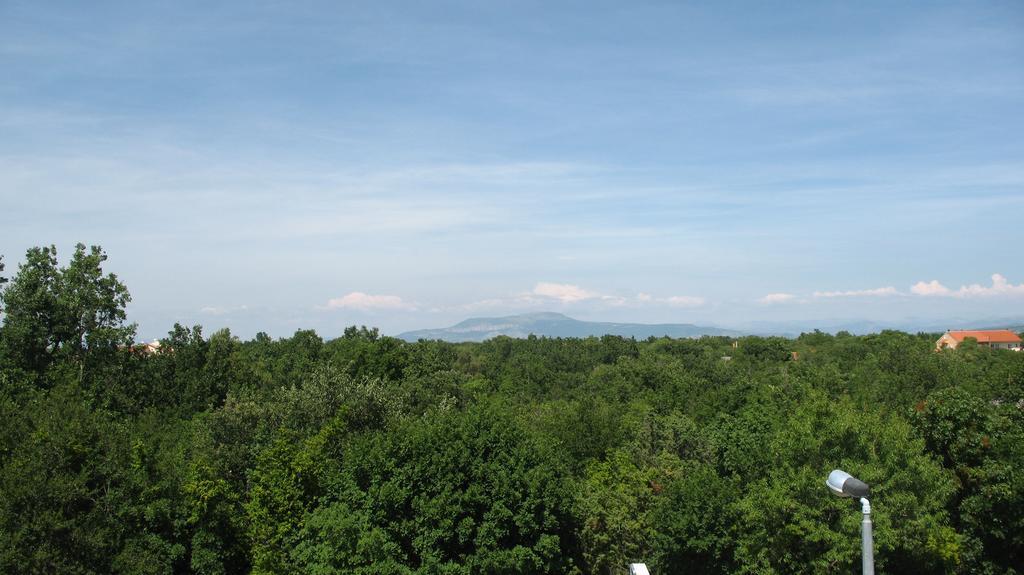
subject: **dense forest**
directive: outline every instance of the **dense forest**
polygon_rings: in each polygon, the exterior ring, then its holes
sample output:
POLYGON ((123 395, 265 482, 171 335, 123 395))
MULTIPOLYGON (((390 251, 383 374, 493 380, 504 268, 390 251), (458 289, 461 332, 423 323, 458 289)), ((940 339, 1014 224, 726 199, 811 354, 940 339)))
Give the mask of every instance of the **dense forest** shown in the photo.
POLYGON ((360 326, 325 335, 303 329, 279 340, 262 333, 245 342, 224 329, 207 335, 199 326, 173 325, 158 352, 139 347, 125 312, 130 292, 115 276, 103 271, 103 250, 79 246, 63 266, 53 247, 33 248, 2 285, 0 341, 0 573, 310 573, 315 574, 622 573, 629 561, 645 561, 655 575, 691 573, 852 573, 860 568, 859 505, 831 495, 824 482, 829 470, 843 468, 871 484, 878 573, 1024 573, 1024 354, 967 344, 954 351, 934 352, 935 334, 882 333, 870 335, 806 333, 795 339, 768 337, 525 339, 496 338, 482 343, 404 342, 360 326))

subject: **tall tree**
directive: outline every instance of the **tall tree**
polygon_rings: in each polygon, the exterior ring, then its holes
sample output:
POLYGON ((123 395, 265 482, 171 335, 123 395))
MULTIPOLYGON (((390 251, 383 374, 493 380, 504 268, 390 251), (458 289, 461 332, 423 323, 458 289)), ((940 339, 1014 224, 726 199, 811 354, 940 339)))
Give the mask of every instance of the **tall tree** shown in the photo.
POLYGON ((30 248, 16 275, 0 296, 4 312, 3 325, 0 329, 0 342, 10 366, 41 373, 58 361, 77 368, 78 376, 101 358, 107 358, 121 345, 130 345, 134 336, 134 325, 125 325, 125 306, 131 300, 127 287, 113 274, 103 274, 102 263, 108 258, 98 245, 88 249, 79 243, 67 267, 58 267, 56 246, 30 248))

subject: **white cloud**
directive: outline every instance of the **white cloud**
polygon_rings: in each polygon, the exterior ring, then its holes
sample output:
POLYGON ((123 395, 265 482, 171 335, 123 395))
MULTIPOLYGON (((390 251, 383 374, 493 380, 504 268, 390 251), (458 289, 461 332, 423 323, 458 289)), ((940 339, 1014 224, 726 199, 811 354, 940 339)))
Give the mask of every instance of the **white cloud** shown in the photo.
POLYGON ((705 299, 701 297, 691 296, 672 296, 659 301, 663 301, 672 307, 698 307, 705 304, 705 299))
POLYGON ((915 284, 911 287, 911 293, 922 296, 939 296, 963 298, 1001 296, 1024 296, 1024 283, 1013 285, 1001 274, 996 273, 991 276, 992 286, 984 286, 977 284, 962 286, 955 291, 943 285, 937 280, 926 282, 922 281, 915 284))
POLYGON ((1024 295, 1024 283, 1014 285, 1009 283, 1007 279, 1000 274, 996 273, 991 276, 992 282, 992 287, 985 287, 977 284, 961 287, 958 293, 966 297, 971 296, 1015 295, 1024 295))
POLYGON ((330 299, 327 303, 327 309, 355 309, 360 310, 383 309, 395 310, 404 309, 413 309, 415 306, 402 300, 400 297, 391 295, 373 295, 360 292, 352 292, 342 297, 330 299))
POLYGON ((783 303, 795 299, 796 295, 787 293, 772 293, 760 298, 758 301, 763 304, 772 304, 783 303))
POLYGON ((595 298, 602 297, 599 294, 586 290, 575 285, 540 282, 534 288, 531 293, 532 295, 555 299, 565 303, 572 303, 595 298))
POLYGON ((930 282, 921 281, 911 286, 910 290, 913 294, 923 296, 947 296, 952 294, 951 290, 941 284, 937 280, 933 280, 930 282))
POLYGON ((849 297, 876 296, 891 296, 900 295, 900 292, 891 286, 870 289, 838 291, 817 291, 813 293, 813 297, 822 298, 849 297))

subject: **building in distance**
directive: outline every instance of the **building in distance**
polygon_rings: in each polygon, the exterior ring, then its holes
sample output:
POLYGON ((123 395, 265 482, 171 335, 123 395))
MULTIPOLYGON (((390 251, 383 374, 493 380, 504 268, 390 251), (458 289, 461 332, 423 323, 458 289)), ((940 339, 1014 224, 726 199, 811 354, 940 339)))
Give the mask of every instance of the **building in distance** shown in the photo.
POLYGON ((966 330, 948 331, 936 341, 936 350, 949 349, 955 349, 967 338, 972 338, 976 340, 979 346, 989 347, 995 349, 1007 349, 1017 351, 1022 351, 1022 338, 1010 330, 1004 329, 1000 330, 966 330))

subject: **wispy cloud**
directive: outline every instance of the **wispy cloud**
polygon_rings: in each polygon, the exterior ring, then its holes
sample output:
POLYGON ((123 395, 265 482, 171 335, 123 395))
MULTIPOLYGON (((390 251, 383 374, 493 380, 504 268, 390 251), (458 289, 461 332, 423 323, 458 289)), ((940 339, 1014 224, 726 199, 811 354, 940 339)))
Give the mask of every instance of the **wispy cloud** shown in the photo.
POLYGON ((229 324, 265 321, 270 332, 292 329, 298 320, 272 311, 293 302, 328 325, 349 315, 324 310, 374 310, 372 321, 400 325, 419 315, 481 309, 512 313, 550 309, 594 317, 708 317, 719 323, 773 316, 918 314, 962 307, 980 315, 1002 314, 1020 287, 969 269, 1016 271, 1021 257, 1011 247, 980 250, 964 241, 931 250, 936 236, 977 237, 1015 228, 1024 213, 1024 165, 1017 151, 1024 83, 1018 64, 1023 35, 1016 6, 894 6, 883 22, 872 9, 845 11, 843 19, 817 3, 755 14, 770 25, 752 39, 736 11, 716 5, 593 10, 593 26, 624 31, 615 46, 579 33, 572 9, 545 9, 545 27, 528 26, 538 15, 517 6, 463 14, 459 26, 438 25, 437 8, 316 10, 283 3, 229 1, 197 17, 179 5, 144 11, 95 10, 83 2, 56 10, 42 2, 5 3, 0 52, 5 79, 26 89, 0 93, 0 247, 13 254, 38 243, 101 242, 137 297, 138 312, 162 319, 181 309, 229 324), (186 264, 207 288, 169 290, 174 271, 186 264), (369 79, 356 91, 335 70, 354 66, 369 79), (921 275, 883 275, 910 260, 921 275), (265 90, 253 99, 252 86, 299 86, 303 89, 265 90), (273 269, 277 281, 254 281, 262 269, 273 269), (593 75, 592 61, 604 61, 609 74, 593 75), (679 125, 702 138, 679 138, 679 125), (823 25, 804 35, 807 19, 823 25), (193 95, 182 109, 174 95, 193 95), (349 284, 353 272, 367 283, 349 284))
POLYGON ((328 300, 326 308, 331 309, 353 309, 365 311, 370 310, 407 310, 416 308, 413 304, 404 301, 401 297, 392 295, 374 295, 361 292, 352 292, 339 298, 335 298, 328 300))
POLYGON ((910 289, 913 294, 926 297, 931 296, 965 298, 1003 296, 1024 296, 1024 283, 1013 285, 1001 274, 996 273, 991 276, 992 286, 983 286, 979 284, 965 285, 956 290, 951 289, 942 284, 937 280, 932 280, 928 282, 921 281, 913 285, 910 289))
POLYGON ((706 302, 705 298, 691 295, 677 295, 665 297, 656 297, 643 291, 632 297, 604 294, 569 284, 561 284, 541 282, 537 284, 527 297, 536 297, 552 299, 567 304, 589 301, 608 306, 620 307, 627 306, 666 306, 680 308, 704 306, 706 302))
POLYGON ((455 229, 469 225, 477 225, 490 220, 492 216, 472 209, 452 207, 439 208, 394 201, 352 202, 343 209, 335 208, 325 213, 306 213, 289 217, 271 229, 280 237, 293 238, 352 235, 358 233, 401 233, 414 234, 455 229))
POLYGON ((657 297, 645 292, 639 292, 635 296, 613 295, 575 285, 550 282, 539 282, 529 291, 502 298, 490 298, 459 306, 458 310, 473 311, 485 309, 543 309, 553 304, 564 306, 586 306, 592 309, 611 308, 654 308, 658 307, 693 308, 704 306, 707 302, 706 298, 690 295, 678 295, 663 297, 657 297))
POLYGON ((788 302, 795 299, 796 295, 788 293, 772 293, 764 296, 758 300, 760 303, 769 305, 788 302))
POLYGON ((247 305, 240 305, 236 306, 206 306, 200 309, 200 313, 207 315, 219 316, 239 312, 246 311, 249 309, 247 305))
POLYGON ((879 288, 858 290, 832 291, 817 291, 812 294, 817 298, 857 297, 884 296, 894 296, 902 294, 894 287, 889 286, 879 288))
POLYGON ((672 307, 698 307, 703 306, 706 302, 705 298, 693 296, 672 296, 657 301, 662 301, 672 307))

